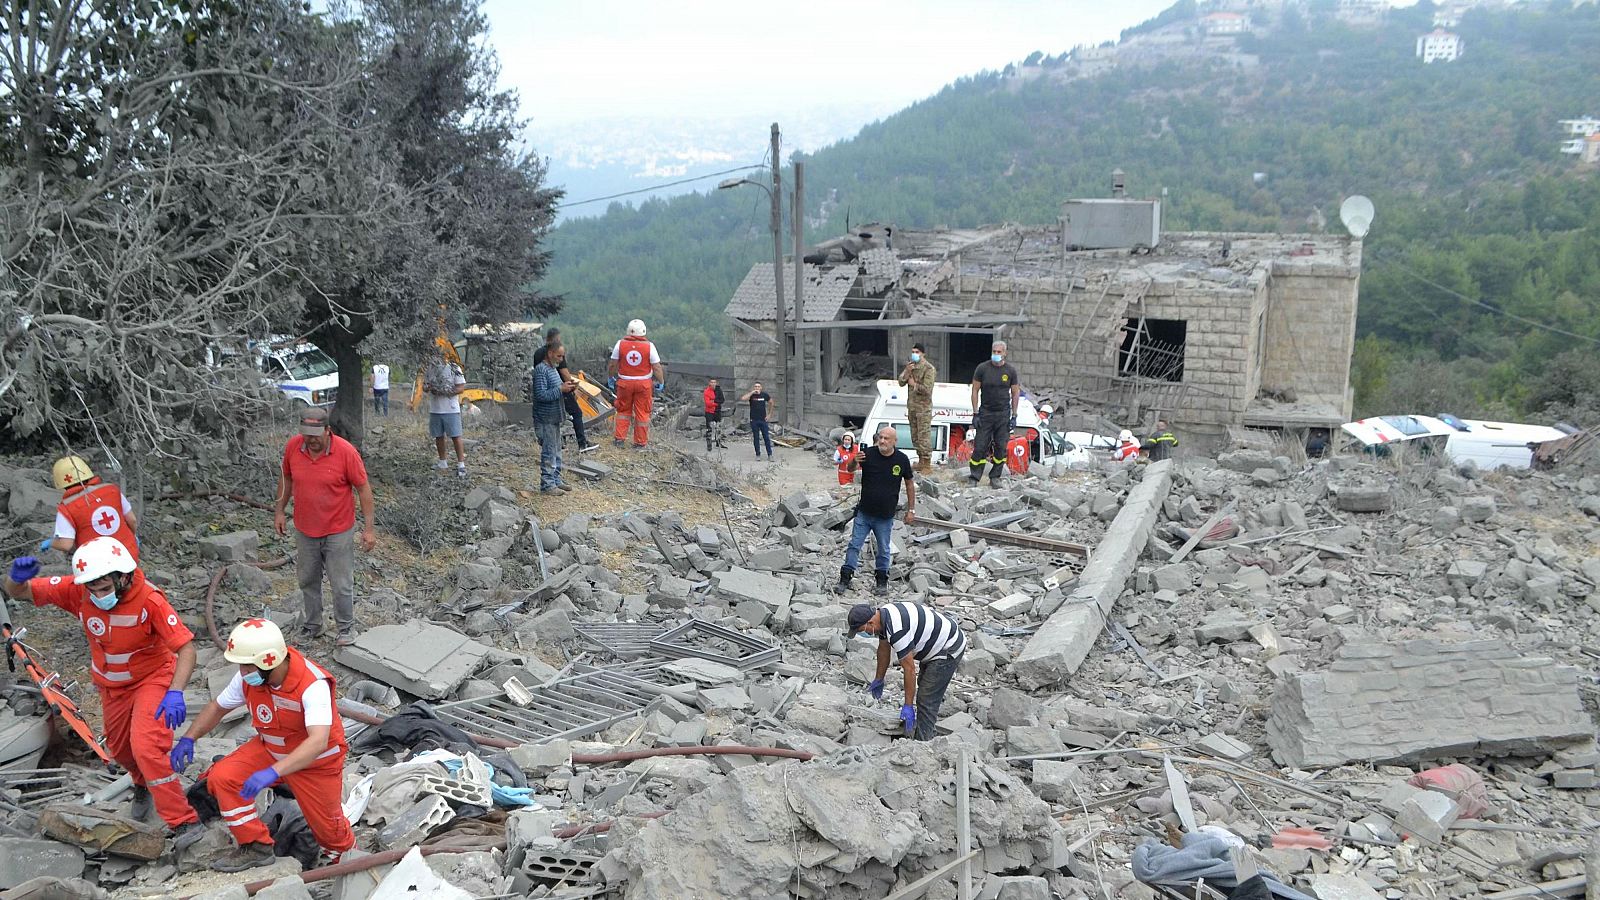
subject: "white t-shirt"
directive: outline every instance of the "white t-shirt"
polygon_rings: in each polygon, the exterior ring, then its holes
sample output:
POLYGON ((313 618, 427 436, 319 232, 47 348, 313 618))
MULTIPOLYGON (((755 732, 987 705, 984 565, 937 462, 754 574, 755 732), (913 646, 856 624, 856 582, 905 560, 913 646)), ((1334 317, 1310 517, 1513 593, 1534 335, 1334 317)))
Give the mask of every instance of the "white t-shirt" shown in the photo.
MULTIPOLYGON (((444 396, 429 394, 429 414, 459 414, 461 411, 460 394, 444 396)), ((449 363, 444 363, 449 367, 453 377, 453 384, 457 386, 464 386, 466 381, 460 369, 449 363)))
POLYGON ((374 364, 371 369, 372 375, 372 386, 373 390, 388 390, 390 386, 390 368, 385 364, 374 364))
MULTIPOLYGON (((303 691, 300 699, 306 726, 332 725, 333 720, 333 706, 327 680, 320 679, 315 681, 303 691)), ((242 676, 237 670, 225 689, 216 699, 219 706, 226 710, 232 710, 244 705, 246 701, 242 676)))
MULTIPOLYGON (((56 515, 54 536, 58 538, 73 539, 76 534, 76 529, 69 519, 62 513, 58 511, 56 515)), ((131 506, 125 494, 121 501, 122 513, 126 515, 132 512, 131 506)))
MULTIPOLYGON (((649 347, 649 362, 652 366, 660 364, 661 360, 653 342, 646 342, 649 347)), ((618 379, 623 380, 636 380, 653 379, 654 375, 652 373, 643 375, 629 375, 619 374, 618 379)), ((620 361, 620 340, 613 346, 609 359, 620 361)))

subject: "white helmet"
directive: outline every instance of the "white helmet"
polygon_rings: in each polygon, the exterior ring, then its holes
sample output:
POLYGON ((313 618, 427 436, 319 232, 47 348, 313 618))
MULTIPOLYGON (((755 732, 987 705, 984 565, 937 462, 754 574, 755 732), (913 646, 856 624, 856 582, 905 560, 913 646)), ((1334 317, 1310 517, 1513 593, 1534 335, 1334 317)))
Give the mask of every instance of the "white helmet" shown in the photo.
POLYGON ((112 573, 130 574, 138 567, 133 556, 121 541, 113 537, 99 536, 80 546, 73 554, 72 564, 74 584, 81 585, 96 581, 112 573))
POLYGON ((1043 415, 1048 415, 1054 412, 1054 407, 1049 403, 1045 403, 1038 409, 1043 415))
POLYGON ((1119 440, 1123 442, 1130 442, 1134 441, 1134 436, 1130 430, 1124 429, 1119 433, 1119 440))
POLYGON ((627 326, 627 336, 632 337, 642 337, 646 336, 647 332, 645 324, 641 319, 632 319, 627 326))
POLYGON ((238 664, 248 664, 267 669, 274 668, 287 658, 287 645, 279 626, 270 620, 261 618, 247 619, 235 627, 230 635, 223 655, 227 661, 238 664))

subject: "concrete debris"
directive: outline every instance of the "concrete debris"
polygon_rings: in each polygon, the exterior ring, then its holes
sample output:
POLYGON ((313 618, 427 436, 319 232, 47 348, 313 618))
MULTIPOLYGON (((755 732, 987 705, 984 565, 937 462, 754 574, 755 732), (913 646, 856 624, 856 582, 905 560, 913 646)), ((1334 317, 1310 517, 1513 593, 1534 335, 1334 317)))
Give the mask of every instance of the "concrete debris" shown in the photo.
POLYGON ((338 649, 335 658, 339 663, 407 693, 433 700, 447 698, 476 671, 490 652, 490 648, 449 629, 420 620, 413 620, 403 624, 380 625, 360 634, 354 645, 338 649))
POLYGON ((1544 755, 1560 745, 1593 739, 1594 729, 1577 690, 1577 670, 1545 658, 1524 656, 1502 640, 1448 642, 1427 637, 1385 644, 1358 630, 1341 631, 1342 646, 1327 670, 1290 676, 1278 684, 1267 723, 1267 739, 1278 762, 1295 767, 1332 766, 1352 761, 1395 762, 1464 755, 1544 755))
POLYGON ((38 826, 41 833, 56 840, 74 844, 87 850, 142 860, 154 860, 161 856, 165 843, 164 829, 91 807, 69 804, 58 804, 47 807, 38 817, 38 826))
POLYGON ((84 872, 84 853, 79 847, 57 841, 4 837, 0 841, 0 890, 12 889, 36 877, 76 878, 84 872))

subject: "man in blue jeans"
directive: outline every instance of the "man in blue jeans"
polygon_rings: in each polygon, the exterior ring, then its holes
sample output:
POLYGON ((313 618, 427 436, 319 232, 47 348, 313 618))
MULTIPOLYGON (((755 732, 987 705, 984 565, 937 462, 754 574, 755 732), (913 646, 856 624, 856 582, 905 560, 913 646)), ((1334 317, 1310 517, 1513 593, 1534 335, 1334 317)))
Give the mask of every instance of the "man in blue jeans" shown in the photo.
POLYGON ((897 434, 892 426, 883 426, 876 435, 874 448, 863 452, 849 464, 849 472, 861 471, 861 493, 856 510, 852 536, 834 593, 843 594, 849 590, 867 534, 871 532, 876 539, 875 595, 887 595, 890 563, 890 541, 901 484, 905 484, 906 494, 905 525, 913 524, 916 492, 912 468, 908 457, 896 448, 897 434))
POLYGON ((534 428, 541 450, 540 455, 541 493, 565 493, 571 490, 561 479, 561 430, 565 418, 564 399, 576 388, 576 382, 562 377, 560 370, 565 358, 565 348, 559 344, 547 348, 543 359, 534 369, 532 391, 534 428))
POLYGON ((767 457, 770 461, 773 453, 769 417, 771 395, 764 390, 761 383, 755 382, 751 390, 739 399, 750 402, 750 427, 757 460, 761 457, 764 438, 767 457))

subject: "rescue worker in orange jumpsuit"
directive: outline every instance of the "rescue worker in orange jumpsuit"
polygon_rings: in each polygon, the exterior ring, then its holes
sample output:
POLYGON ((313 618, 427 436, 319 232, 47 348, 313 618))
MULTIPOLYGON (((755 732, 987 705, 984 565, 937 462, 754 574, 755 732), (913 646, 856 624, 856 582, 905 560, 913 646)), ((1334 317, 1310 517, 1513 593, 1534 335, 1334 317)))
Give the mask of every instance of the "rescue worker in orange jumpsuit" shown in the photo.
POLYGON ((633 444, 637 450, 647 446, 654 391, 660 391, 664 384, 664 369, 654 344, 646 339, 646 325, 641 319, 629 321, 626 337, 613 346, 608 367, 611 388, 616 396, 613 445, 623 447, 631 426, 633 444))
POLYGON ((840 485, 849 485, 853 483, 856 475, 850 465, 860 456, 860 449, 855 441, 853 433, 847 430, 842 435, 834 453, 833 460, 836 464, 838 481, 840 485))
POLYGON ((187 716, 183 689, 194 669, 196 654, 191 631, 182 623, 163 593, 141 576, 130 550, 115 537, 98 536, 80 546, 72 556, 71 576, 36 577, 40 566, 34 557, 14 559, 2 586, 6 596, 40 606, 53 605, 80 619, 91 651, 91 674, 100 694, 107 751, 130 773, 136 788, 132 816, 142 819, 152 804, 162 820, 175 831, 181 848, 205 833, 168 762, 174 730, 187 716))
POLYGON ((266 619, 247 619, 232 630, 223 657, 240 667, 226 688, 199 713, 192 725, 171 751, 171 766, 181 773, 194 759, 195 741, 213 730, 228 711, 247 705, 258 735, 210 767, 206 782, 238 847, 211 864, 216 871, 236 872, 274 862, 273 840, 253 801, 259 792, 281 781, 289 786, 312 833, 333 863, 356 842, 341 807, 344 763, 348 749, 341 720, 335 709, 335 680, 328 671, 287 646, 279 626, 266 619))
POLYGON ((63 491, 62 501, 58 504, 54 534, 40 543, 39 552, 55 549, 70 553, 97 536, 116 537, 133 555, 134 561, 138 562, 139 548, 135 534, 138 523, 137 517, 128 501, 116 485, 102 482, 82 458, 74 455, 61 458, 52 468, 52 481, 55 487, 63 491))

